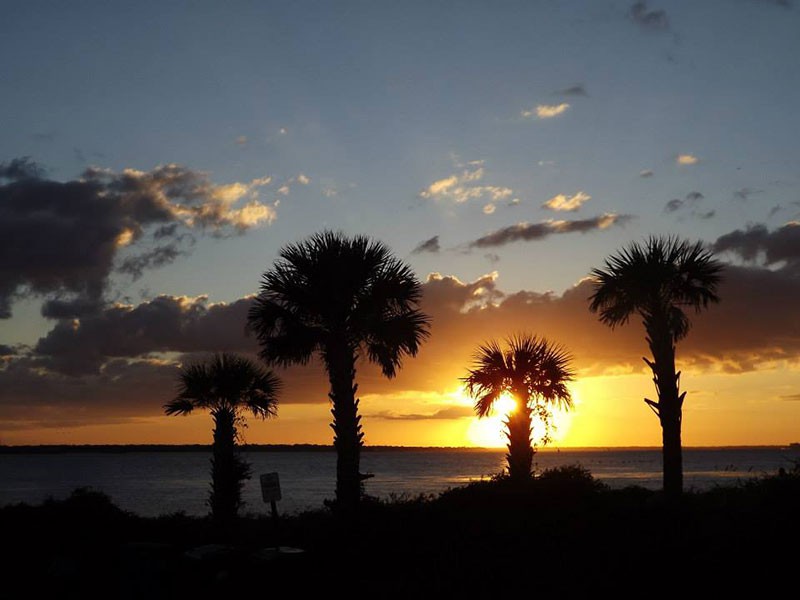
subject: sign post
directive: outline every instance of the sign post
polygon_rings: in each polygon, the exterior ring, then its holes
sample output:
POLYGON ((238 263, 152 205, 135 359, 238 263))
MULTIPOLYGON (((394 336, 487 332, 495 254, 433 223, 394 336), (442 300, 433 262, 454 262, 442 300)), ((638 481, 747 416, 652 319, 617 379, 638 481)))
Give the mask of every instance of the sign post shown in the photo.
POLYGON ((275 532, 275 549, 279 552, 279 517, 277 509, 277 501, 281 499, 281 494, 279 476, 277 472, 260 474, 260 480, 263 502, 269 502, 271 506, 271 511, 275 532))

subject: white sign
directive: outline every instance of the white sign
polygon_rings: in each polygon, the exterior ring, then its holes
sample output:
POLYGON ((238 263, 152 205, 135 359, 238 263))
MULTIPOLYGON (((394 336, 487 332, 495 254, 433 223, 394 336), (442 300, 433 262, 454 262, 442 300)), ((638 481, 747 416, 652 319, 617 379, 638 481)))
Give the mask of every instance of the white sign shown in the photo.
POLYGON ((271 473, 260 474, 260 481, 262 493, 263 502, 272 502, 281 500, 281 493, 278 472, 271 473))

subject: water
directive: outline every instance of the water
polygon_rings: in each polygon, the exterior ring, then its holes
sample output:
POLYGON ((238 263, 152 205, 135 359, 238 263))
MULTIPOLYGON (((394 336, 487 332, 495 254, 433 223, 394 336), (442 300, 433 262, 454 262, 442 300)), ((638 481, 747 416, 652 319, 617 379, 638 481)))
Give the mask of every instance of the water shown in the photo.
MULTIPOLYGON (((54 454, 0 454, 0 506, 17 502, 38 503, 48 497, 62 498, 78 487, 89 487, 106 492, 120 508, 145 516, 155 516, 183 512, 189 515, 206 515, 209 484, 209 451, 178 452, 155 451, 114 453, 86 452, 69 452, 54 454)), ((419 494, 435 494, 500 472, 505 464, 504 451, 463 449, 375 449, 362 454, 362 472, 375 474, 366 483, 366 493, 383 498, 413 497, 419 494)), ((254 477, 246 482, 244 491, 245 513, 267 513, 270 506, 262 501, 258 475, 267 472, 278 472, 283 498, 277 505, 282 515, 323 507, 323 500, 334 497, 336 453, 328 450, 268 451, 244 452, 244 457, 252 464, 254 477)), ((800 458, 800 449, 781 447, 684 449, 685 489, 705 490, 715 485, 776 473, 779 468, 791 468, 800 458)), ((609 486, 617 488, 633 485, 654 489, 661 488, 661 455, 659 449, 547 450, 535 454, 537 470, 563 465, 579 464, 609 486)))

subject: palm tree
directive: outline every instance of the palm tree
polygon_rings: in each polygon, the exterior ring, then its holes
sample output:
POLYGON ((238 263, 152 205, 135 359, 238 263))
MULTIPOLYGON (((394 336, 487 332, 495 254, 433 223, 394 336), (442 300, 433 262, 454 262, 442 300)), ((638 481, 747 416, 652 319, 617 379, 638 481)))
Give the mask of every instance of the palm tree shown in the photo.
POLYGON ((507 465, 509 477, 515 481, 525 481, 531 477, 534 452, 532 441, 532 428, 534 415, 544 420, 546 426, 550 415, 549 406, 556 405, 567 408, 571 406, 571 395, 566 385, 574 376, 570 366, 571 358, 561 346, 554 345, 544 338, 524 334, 506 339, 508 350, 502 350, 494 339, 479 347, 474 358, 474 366, 463 380, 470 396, 476 399, 475 410, 479 417, 489 416, 501 395, 510 393, 516 403, 516 409, 507 416, 505 433, 508 439, 507 465))
POLYGON ((356 360, 361 356, 378 365, 387 378, 394 377, 405 355, 415 356, 422 342, 429 334, 429 318, 417 308, 421 295, 421 285, 409 267, 394 257, 385 245, 364 236, 348 237, 341 233, 322 231, 299 243, 284 246, 272 269, 263 274, 260 290, 248 315, 249 328, 255 332, 261 347, 260 356, 268 364, 284 366, 307 363, 317 353, 321 359, 329 378, 333 420, 334 444, 337 454, 336 506, 346 511, 356 509, 361 495, 360 453, 363 435, 358 412, 357 386, 355 382, 356 360))
POLYGON ((626 324, 632 314, 637 313, 642 319, 653 360, 644 359, 652 371, 659 401, 645 400, 658 416, 662 428, 663 490, 670 497, 677 497, 682 493, 683 483, 681 438, 682 408, 686 392, 679 393, 680 372, 675 371, 675 343, 687 335, 691 324, 683 309, 692 308, 698 313, 711 303, 720 301, 716 292, 721 276, 722 266, 701 243, 691 243, 672 237, 651 237, 642 243, 633 243, 606 260, 604 269, 593 269, 594 291, 590 298, 590 310, 599 314, 600 321, 612 327, 626 324))
POLYGON ((237 427, 244 425, 243 411, 248 410, 261 419, 277 416, 277 397, 281 384, 276 375, 243 357, 224 353, 215 355, 206 363, 198 363, 184 366, 181 371, 178 395, 163 407, 167 415, 188 415, 195 409, 204 409, 209 411, 214 422, 211 467, 211 489, 209 501, 212 516, 215 521, 226 524, 235 518, 242 503, 241 494, 244 480, 250 477, 250 466, 236 454, 236 442, 239 436, 237 427))

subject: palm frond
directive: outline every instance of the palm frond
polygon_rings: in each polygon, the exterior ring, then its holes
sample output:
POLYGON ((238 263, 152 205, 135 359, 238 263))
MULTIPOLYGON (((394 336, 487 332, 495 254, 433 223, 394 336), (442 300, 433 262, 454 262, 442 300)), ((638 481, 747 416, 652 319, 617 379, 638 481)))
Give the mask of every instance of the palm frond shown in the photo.
POLYGON ((682 307, 692 307, 696 312, 719 300, 716 290, 721 277, 722 266, 701 243, 690 243, 673 236, 664 237, 652 236, 643 242, 635 242, 606 259, 604 269, 592 269, 593 287, 589 308, 593 312, 598 313, 600 320, 613 328, 626 323, 632 314, 637 313, 650 323, 661 322, 669 326, 673 339, 678 340, 685 336, 689 329, 689 322, 682 311, 682 307))
POLYGON ((323 358, 328 355, 327 344, 364 350, 368 359, 378 364, 387 377, 393 377, 404 356, 414 356, 428 334, 430 319, 418 309, 422 286, 409 267, 392 256, 388 246, 364 236, 347 237, 343 233, 324 230, 299 243, 284 246, 273 268, 262 276, 260 291, 248 315, 248 328, 258 336, 261 357, 266 363, 286 366, 309 361, 314 352, 320 352, 323 358))

